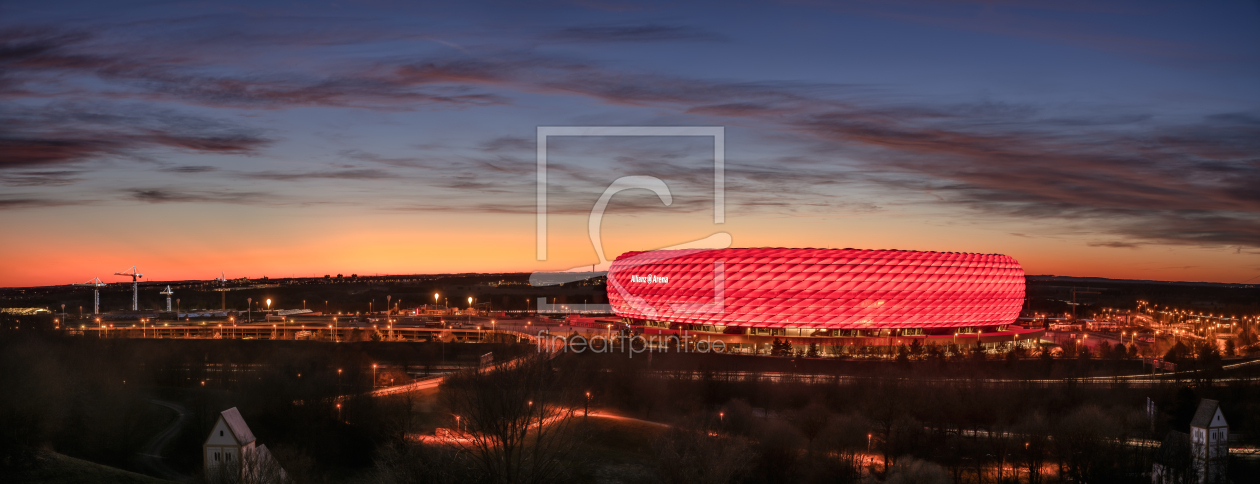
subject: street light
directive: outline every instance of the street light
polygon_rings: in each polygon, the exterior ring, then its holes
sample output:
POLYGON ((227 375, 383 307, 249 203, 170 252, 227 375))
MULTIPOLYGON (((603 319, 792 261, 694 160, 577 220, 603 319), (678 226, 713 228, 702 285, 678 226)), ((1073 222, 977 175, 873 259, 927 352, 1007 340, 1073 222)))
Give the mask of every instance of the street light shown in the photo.
POLYGON ((377 387, 376 386, 376 374, 377 364, 372 364, 373 370, 373 388, 377 387))

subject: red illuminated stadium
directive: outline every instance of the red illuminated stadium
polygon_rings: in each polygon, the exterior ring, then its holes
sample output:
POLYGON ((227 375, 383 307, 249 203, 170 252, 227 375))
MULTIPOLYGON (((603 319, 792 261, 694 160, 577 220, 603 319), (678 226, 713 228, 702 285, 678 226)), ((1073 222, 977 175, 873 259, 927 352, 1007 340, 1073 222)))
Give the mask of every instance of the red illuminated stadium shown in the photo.
POLYGON ((608 272, 608 298, 613 309, 625 322, 649 329, 697 331, 730 335, 846 338, 835 344, 878 344, 870 338, 887 339, 886 345, 921 339, 923 343, 999 342, 1039 336, 1041 332, 1010 327, 1022 309, 1025 287, 1024 272, 1016 260, 1006 255, 882 250, 760 248, 631 252, 618 257, 608 272))

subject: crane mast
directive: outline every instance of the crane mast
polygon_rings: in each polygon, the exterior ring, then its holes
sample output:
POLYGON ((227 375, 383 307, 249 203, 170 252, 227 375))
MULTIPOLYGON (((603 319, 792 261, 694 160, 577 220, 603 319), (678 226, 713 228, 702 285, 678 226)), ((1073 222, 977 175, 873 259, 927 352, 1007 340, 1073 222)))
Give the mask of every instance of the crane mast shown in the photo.
POLYGON ((171 296, 173 292, 169 285, 168 285, 164 291, 159 294, 166 295, 166 312, 171 312, 172 308, 171 301, 171 296))
POLYGON ((98 277, 84 283, 78 284, 74 284, 74 286, 84 286, 93 287, 94 291, 94 315, 99 315, 99 288, 108 285, 104 283, 98 277))
POLYGON ((130 276, 133 280, 133 298, 132 311, 138 311, 138 279, 144 276, 143 274, 139 274, 136 266, 132 266, 127 272, 117 272, 113 275, 130 276))

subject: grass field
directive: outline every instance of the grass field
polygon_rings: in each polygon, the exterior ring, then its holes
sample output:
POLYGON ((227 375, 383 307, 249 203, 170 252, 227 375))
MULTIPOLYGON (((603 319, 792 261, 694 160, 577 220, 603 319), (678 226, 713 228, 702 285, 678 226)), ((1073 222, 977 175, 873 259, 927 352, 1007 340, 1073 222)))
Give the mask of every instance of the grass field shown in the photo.
POLYGON ((652 444, 666 429, 661 426, 630 419, 590 416, 578 426, 588 439, 580 462, 574 462, 571 468, 579 476, 579 480, 588 482, 636 484, 654 482, 656 477, 652 472, 652 444))
POLYGON ((125 484, 160 484, 173 482, 163 480, 54 453, 45 453, 39 459, 39 463, 32 468, 5 475, 0 481, 7 483, 44 483, 53 484, 68 483, 125 484))

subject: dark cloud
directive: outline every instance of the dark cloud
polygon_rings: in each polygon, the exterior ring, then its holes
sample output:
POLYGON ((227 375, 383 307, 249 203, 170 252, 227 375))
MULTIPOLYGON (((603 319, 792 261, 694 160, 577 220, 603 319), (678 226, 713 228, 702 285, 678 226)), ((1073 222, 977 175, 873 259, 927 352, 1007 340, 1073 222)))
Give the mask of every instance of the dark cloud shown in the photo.
POLYGON ((240 204, 256 204, 272 200, 274 196, 261 192, 210 191, 204 190, 188 190, 157 188, 135 188, 124 192, 128 198, 139 201, 153 203, 217 203, 240 204))
POLYGON ((61 186, 73 184, 82 180, 82 175, 86 172, 77 170, 58 170, 56 171, 31 171, 0 173, 0 179, 5 185, 26 187, 35 186, 61 186))
POLYGON ((1093 247, 1118 248, 1137 248, 1141 246, 1141 244, 1119 241, 1109 241, 1105 242, 1091 242, 1086 245, 1093 247))
POLYGON ((164 168, 160 171, 172 173, 191 174, 212 172, 218 170, 218 168, 213 166, 197 165, 189 165, 187 166, 181 166, 164 168))
POLYGON ((54 207, 88 204, 89 201, 63 199, 37 198, 0 198, 0 210, 7 209, 54 207))
POLYGON ((544 34, 541 39, 549 41, 589 43, 610 42, 649 42, 672 41, 722 41, 726 40, 724 36, 700 29, 680 26, 650 24, 648 25, 581 27, 572 27, 544 34))
POLYGON ((264 172, 242 173, 239 177, 250 179, 260 179, 274 181, 296 181, 312 179, 357 180, 370 180, 393 179, 399 178, 398 175, 380 169, 346 169, 344 170, 314 171, 304 172, 300 171, 290 172, 264 172))

